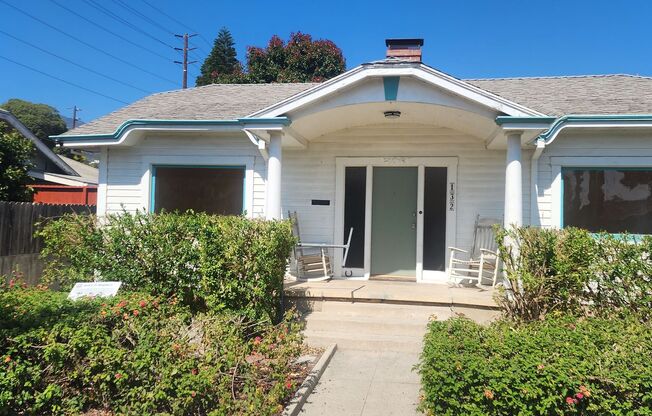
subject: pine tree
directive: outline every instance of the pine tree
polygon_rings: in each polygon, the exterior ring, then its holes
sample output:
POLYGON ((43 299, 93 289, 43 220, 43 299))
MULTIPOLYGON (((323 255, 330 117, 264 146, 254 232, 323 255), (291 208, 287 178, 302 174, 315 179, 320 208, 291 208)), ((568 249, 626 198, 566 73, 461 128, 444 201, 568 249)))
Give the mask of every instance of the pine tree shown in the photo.
POLYGON ((228 29, 223 26, 220 30, 214 42, 214 45, 210 53, 201 66, 201 73, 196 80, 196 85, 199 86, 222 82, 234 75, 242 73, 241 63, 237 60, 233 37, 228 29))

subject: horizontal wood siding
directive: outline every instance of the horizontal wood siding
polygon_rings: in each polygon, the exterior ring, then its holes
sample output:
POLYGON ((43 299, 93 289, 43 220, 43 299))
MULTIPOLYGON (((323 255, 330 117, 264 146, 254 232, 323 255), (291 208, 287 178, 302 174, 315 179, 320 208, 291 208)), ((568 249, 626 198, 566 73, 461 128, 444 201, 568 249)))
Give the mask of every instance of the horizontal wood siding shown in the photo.
POLYGON ((254 157, 254 190, 253 215, 258 216, 264 215, 265 188, 265 162, 258 151, 246 137, 151 137, 144 138, 139 144, 132 147, 109 147, 107 154, 107 162, 106 213, 119 213, 124 209, 129 212, 144 209, 149 196, 147 191, 141 182, 148 168, 146 159, 154 157, 169 157, 174 156, 184 163, 192 164, 195 159, 199 158, 232 156, 245 157, 254 157))
MULTIPOLYGON (((335 157, 414 156, 451 156, 458 157, 457 210, 457 245, 463 248, 471 246, 474 220, 477 215, 502 219, 504 204, 505 150, 487 150, 481 140, 446 129, 417 126, 407 127, 403 125, 397 128, 379 127, 362 127, 322 137, 310 143, 308 149, 284 149, 283 160, 283 207, 285 216, 288 210, 297 211, 301 222, 302 238, 317 242, 332 242, 335 213, 335 157), (311 199, 323 199, 332 201, 329 206, 311 206, 311 199)), ((524 220, 529 221, 530 151, 524 151, 523 162, 524 220)))
POLYGON ((614 131, 610 132, 576 133, 572 134, 566 133, 560 136, 543 151, 538 164, 538 188, 537 197, 540 222, 540 226, 547 227, 557 226, 559 224, 552 224, 552 183, 554 179, 552 173, 552 163, 551 158, 558 157, 593 157, 598 166, 600 157, 617 157, 625 160, 638 157, 652 157, 652 137, 643 133, 632 131, 614 131))
MULTIPOLYGON (((290 210, 299 212, 303 239, 319 242, 332 242, 335 216, 335 166, 337 157, 414 156, 453 156, 458 158, 457 209, 457 245, 468 249, 472 244, 473 226, 476 215, 502 219, 504 203, 505 150, 487 150, 482 140, 447 129, 424 126, 405 126, 389 127, 385 125, 355 128, 314 139, 306 149, 283 148, 282 193, 283 217, 290 210), (313 199, 329 200, 331 205, 310 205, 313 199)), ((152 156, 179 156, 187 158, 213 156, 254 156, 254 216, 264 216, 266 164, 256 148, 245 138, 193 138, 151 137, 133 147, 110 148, 107 154, 107 191, 106 196, 107 212, 116 213, 122 210, 133 211, 144 208, 144 202, 148 196, 140 181, 145 173, 143 159, 152 156)), ((530 203, 530 151, 524 151, 523 160, 524 221, 529 221, 530 203)))

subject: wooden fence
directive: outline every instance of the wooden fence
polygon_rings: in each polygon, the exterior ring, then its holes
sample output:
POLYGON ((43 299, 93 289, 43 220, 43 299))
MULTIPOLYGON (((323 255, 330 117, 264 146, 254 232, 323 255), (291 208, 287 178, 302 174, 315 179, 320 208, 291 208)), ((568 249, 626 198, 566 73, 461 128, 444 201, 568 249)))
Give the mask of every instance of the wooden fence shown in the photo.
POLYGON ((39 281, 43 267, 43 263, 39 256, 43 243, 40 238, 35 237, 36 224, 46 219, 51 219, 59 217, 67 213, 76 213, 86 215, 95 213, 95 206, 75 205, 56 205, 20 202, 8 202, 0 201, 0 276, 10 275, 14 270, 22 273, 27 283, 33 284, 39 281))

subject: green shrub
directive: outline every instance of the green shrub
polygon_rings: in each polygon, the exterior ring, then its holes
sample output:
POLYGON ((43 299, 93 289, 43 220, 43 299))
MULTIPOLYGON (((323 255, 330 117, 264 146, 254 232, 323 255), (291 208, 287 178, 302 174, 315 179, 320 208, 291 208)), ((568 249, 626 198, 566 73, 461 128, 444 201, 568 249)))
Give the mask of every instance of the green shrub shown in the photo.
POLYGON ((288 317, 279 324, 245 322, 231 315, 208 313, 192 314, 189 308, 173 299, 163 299, 140 293, 131 293, 111 299, 68 301, 65 294, 42 289, 17 288, 0 290, 0 414, 78 414, 94 410, 125 414, 142 415, 160 413, 180 415, 195 414, 247 414, 266 415, 277 414, 296 384, 291 363, 299 353, 301 341, 297 326, 288 317))
POLYGON ((68 216, 45 225, 40 232, 45 244, 42 254, 47 263, 44 273, 47 282, 56 282, 67 288, 74 282, 93 280, 122 281, 126 289, 146 291, 155 295, 178 296, 180 300, 196 309, 227 310, 234 311, 254 319, 276 317, 282 293, 282 283, 290 250, 295 242, 289 222, 252 220, 241 217, 222 217, 191 213, 138 214, 111 215, 103 219, 103 226, 97 227, 97 218, 90 216, 68 216))
POLYGON ((652 327, 631 317, 619 319, 580 318, 551 314, 545 320, 526 323, 498 321, 486 328, 463 318, 456 318, 443 322, 431 321, 425 340, 425 347, 418 368, 422 381, 423 395, 422 410, 431 415, 652 415, 652 327))
POLYGON ((608 234, 593 234, 576 228, 550 229, 525 227, 497 231, 497 237, 506 280, 506 289, 496 299, 508 317, 523 320, 537 320, 554 311, 563 311, 567 313, 609 316, 615 313, 637 313, 642 320, 652 319, 652 238, 647 236, 637 240, 627 236, 615 236, 608 234))
POLYGON ((594 277, 588 287, 588 296, 593 309, 597 309, 597 314, 608 315, 627 313, 634 313, 645 321, 652 321, 652 236, 637 238, 630 236, 618 236, 607 234, 599 235, 595 258, 593 263, 594 277))
POLYGON ((571 228, 556 230, 526 227, 497 231, 497 239, 502 262, 504 266, 507 287, 512 289, 507 296, 499 296, 498 301, 508 316, 527 320, 536 319, 556 310, 576 312, 582 307, 585 288, 592 276, 591 266, 595 250, 595 241, 587 231, 571 228))

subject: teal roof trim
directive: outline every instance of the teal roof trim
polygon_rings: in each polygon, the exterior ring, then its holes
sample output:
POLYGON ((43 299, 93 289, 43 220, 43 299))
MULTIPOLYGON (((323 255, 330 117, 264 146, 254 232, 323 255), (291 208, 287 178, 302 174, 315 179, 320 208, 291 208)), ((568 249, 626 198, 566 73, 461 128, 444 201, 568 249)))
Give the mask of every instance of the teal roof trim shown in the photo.
POLYGON ((652 128, 652 114, 630 115, 624 114, 622 115, 568 115, 560 117, 552 124, 548 130, 538 136, 537 140, 542 140, 546 143, 549 143, 557 134, 560 130, 568 125, 577 124, 596 124, 596 126, 606 123, 623 123, 623 125, 634 122, 651 123, 652 128))
POLYGON ((496 117, 496 124, 503 126, 513 124, 549 124, 548 128, 534 139, 534 142, 542 141, 546 144, 552 142, 557 135, 563 128, 578 124, 584 127, 592 127, 593 124, 598 127, 607 123, 621 124, 624 126, 634 123, 649 123, 652 128, 652 114, 621 114, 601 115, 590 114, 586 115, 568 115, 560 117, 536 116, 519 117, 505 116, 500 116, 496 117))
POLYGON ((538 116, 525 116, 521 117, 515 116, 497 116, 496 119, 496 124, 501 125, 520 123, 520 124, 527 123, 539 124, 542 123, 552 123, 557 119, 556 117, 538 116))
POLYGON ((128 120, 122 123, 113 133, 107 134, 75 135, 67 135, 49 136, 59 143, 79 141, 117 141, 126 129, 135 126, 167 125, 172 126, 240 126, 244 127, 247 125, 255 126, 257 124, 261 124, 287 126, 291 124, 291 120, 286 117, 274 117, 272 118, 240 118, 232 120, 152 120, 138 119, 128 120))

